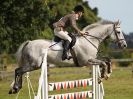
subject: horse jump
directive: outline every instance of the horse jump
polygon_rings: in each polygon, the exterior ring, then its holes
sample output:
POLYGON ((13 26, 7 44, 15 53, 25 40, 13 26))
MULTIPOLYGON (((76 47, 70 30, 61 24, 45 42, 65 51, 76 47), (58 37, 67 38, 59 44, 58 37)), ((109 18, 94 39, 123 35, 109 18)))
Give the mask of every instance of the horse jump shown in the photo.
POLYGON ((100 73, 99 65, 95 64, 92 65, 93 67, 92 73, 93 72, 92 78, 86 79, 77 80, 71 81, 58 82, 54 83, 49 83, 48 85, 47 74, 47 50, 44 51, 44 55, 41 71, 41 75, 39 80, 39 84, 37 96, 36 95, 34 99, 84 99, 88 98, 97 99, 103 99, 104 93, 103 85, 101 81, 100 85, 98 82, 98 78, 99 78, 101 74, 100 73), (88 91, 86 91, 71 93, 62 94, 52 95, 48 96, 48 91, 50 91, 64 89, 72 88, 81 87, 91 86, 92 84, 92 90, 88 91))

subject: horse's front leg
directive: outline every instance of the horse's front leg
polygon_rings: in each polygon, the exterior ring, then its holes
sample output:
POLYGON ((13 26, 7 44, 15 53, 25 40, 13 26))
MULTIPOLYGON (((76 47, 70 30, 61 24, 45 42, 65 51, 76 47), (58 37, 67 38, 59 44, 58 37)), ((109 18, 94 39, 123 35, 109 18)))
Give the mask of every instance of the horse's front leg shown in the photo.
POLYGON ((101 62, 100 66, 101 70, 101 80, 106 79, 107 81, 107 75, 106 70, 107 72, 107 66, 105 62, 101 62))
POLYGON ((112 72, 111 60, 110 59, 103 61, 101 64, 101 78, 104 78, 106 80, 109 78, 112 72))
POLYGON ((94 64, 98 64, 100 68, 100 74, 98 80, 99 83, 101 83, 105 77, 107 69, 106 71, 106 67, 107 67, 105 62, 101 60, 95 59, 90 59, 89 58, 88 63, 93 65, 94 64))
POLYGON ((112 67, 111 60, 109 60, 106 62, 107 66, 107 75, 106 75, 108 79, 111 75, 112 71, 112 67))

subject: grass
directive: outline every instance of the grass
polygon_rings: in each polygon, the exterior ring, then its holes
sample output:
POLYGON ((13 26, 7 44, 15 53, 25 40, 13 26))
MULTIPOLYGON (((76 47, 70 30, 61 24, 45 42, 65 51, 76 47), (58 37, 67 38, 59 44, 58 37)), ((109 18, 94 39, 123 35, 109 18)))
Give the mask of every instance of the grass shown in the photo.
POLYGON ((130 69, 124 68, 119 68, 121 69, 114 70, 112 75, 110 79, 108 81, 104 81, 105 90, 106 94, 105 99, 133 99, 133 93, 132 95, 133 91, 133 79, 132 74, 130 69))
MULTIPOLYGON (((106 81, 103 81, 104 85, 105 92, 105 96, 104 99, 133 99, 133 79, 132 75, 131 70, 130 68, 118 68, 114 70, 111 76, 111 78, 106 81)), ((88 78, 89 76, 89 68, 80 68, 70 67, 68 68, 54 68, 50 69, 51 76, 49 78, 49 82, 63 81, 68 80, 81 79, 88 78), (70 73, 67 73, 68 72, 70 73), (75 73, 72 73, 73 72, 75 73)), ((16 95, 9 95, 8 93, 13 77, 10 77, 5 79, 1 81, 0 82, 0 99, 15 99, 16 97, 16 95)), ((37 91, 38 84, 38 80, 40 73, 40 71, 33 71, 35 72, 31 72, 30 77, 31 77, 31 81, 35 90, 36 93, 37 91)), ((19 96, 19 99, 29 99, 28 90, 26 80, 25 82, 19 96)), ((70 92, 86 90, 90 89, 90 87, 86 87, 88 88, 82 89, 76 88, 72 90, 65 90, 50 92, 50 94, 54 94, 57 93, 57 94, 61 93, 70 92)), ((31 98, 33 99, 33 97, 31 98)))

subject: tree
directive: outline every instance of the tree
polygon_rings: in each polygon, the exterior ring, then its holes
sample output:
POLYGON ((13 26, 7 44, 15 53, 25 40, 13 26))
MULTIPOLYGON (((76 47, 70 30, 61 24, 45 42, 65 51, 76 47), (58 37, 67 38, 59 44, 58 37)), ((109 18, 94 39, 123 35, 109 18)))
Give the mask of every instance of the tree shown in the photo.
POLYGON ((95 22, 98 20, 96 10, 93 13, 93 9, 90 8, 87 2, 83 2, 83 0, 1 0, 0 3, 0 41, 1 39, 0 46, 0 53, 5 52, 12 53, 16 52, 17 48, 21 45, 20 44, 27 40, 30 40, 42 38, 51 39, 53 34, 52 27, 53 22, 57 21, 58 20, 63 16, 68 13, 69 13, 73 10, 74 6, 78 4, 82 4, 83 5, 85 9, 85 13, 84 17, 80 20, 79 25, 81 28, 85 26, 95 22))
POLYGON ((0 42, 0 47, 2 53, 3 51, 11 53, 11 52, 15 52, 18 46, 23 42, 29 39, 30 40, 37 38, 40 34, 45 28, 47 24, 47 20, 46 18, 48 17, 47 12, 48 14, 47 10, 43 9, 45 8, 44 2, 43 4, 42 0, 5 0, 7 1, 2 0, 0 4, 0 38, 2 42, 0 42))

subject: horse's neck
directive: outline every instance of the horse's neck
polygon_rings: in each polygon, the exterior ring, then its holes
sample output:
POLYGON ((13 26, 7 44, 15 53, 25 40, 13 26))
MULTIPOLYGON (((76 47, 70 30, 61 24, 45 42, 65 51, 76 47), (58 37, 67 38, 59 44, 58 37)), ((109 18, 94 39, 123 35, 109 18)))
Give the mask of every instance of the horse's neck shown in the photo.
POLYGON ((82 49, 89 49, 90 47, 96 49, 98 49, 100 43, 99 40, 98 40, 94 38, 88 38, 88 36, 84 36, 86 37, 81 37, 77 38, 77 43, 78 41, 77 45, 82 49))
POLYGON ((90 36, 88 36, 88 39, 92 40, 92 42, 94 42, 98 44, 98 46, 100 42, 101 43, 109 34, 111 30, 111 25, 102 25, 98 27, 90 30, 88 31, 90 34, 90 36), (109 30, 108 32, 108 28, 110 28, 109 30))
POLYGON ((94 42, 90 39, 87 38, 87 39, 83 37, 79 37, 78 39, 77 37, 77 41, 74 47, 73 48, 75 51, 77 57, 80 64, 85 63, 87 63, 88 59, 92 59, 93 57, 93 59, 97 57, 96 56, 98 49, 97 51, 98 47, 98 42, 94 42))

